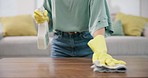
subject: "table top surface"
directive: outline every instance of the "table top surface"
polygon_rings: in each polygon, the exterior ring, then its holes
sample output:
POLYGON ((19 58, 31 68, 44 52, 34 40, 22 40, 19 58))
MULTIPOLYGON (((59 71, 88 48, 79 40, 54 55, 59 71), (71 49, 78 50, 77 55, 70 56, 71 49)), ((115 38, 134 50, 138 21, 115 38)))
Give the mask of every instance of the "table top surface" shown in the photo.
POLYGON ((46 77, 51 78, 89 78, 87 77, 91 78, 102 77, 104 78, 109 77, 124 78, 131 77, 148 77, 148 58, 146 57, 129 57, 125 56, 127 57, 117 57, 115 58, 123 60, 127 62, 127 68, 128 68, 126 73, 104 73, 92 72, 94 71, 90 68, 91 64, 92 66, 91 59, 85 58, 55 58, 57 59, 49 58, 4 58, 0 59, 0 78, 11 77, 18 78, 27 77, 32 78, 30 77, 38 78, 42 78, 46 77))

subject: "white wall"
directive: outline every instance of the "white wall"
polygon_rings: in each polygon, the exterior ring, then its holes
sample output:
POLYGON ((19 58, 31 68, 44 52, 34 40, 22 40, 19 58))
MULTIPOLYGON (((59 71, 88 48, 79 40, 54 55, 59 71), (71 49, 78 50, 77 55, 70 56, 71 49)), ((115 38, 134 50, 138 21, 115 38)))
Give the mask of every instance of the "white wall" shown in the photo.
POLYGON ((148 18, 148 0, 141 0, 141 16, 146 17, 148 18))
POLYGON ((45 0, 37 0, 36 3, 37 3, 36 8, 39 8, 43 6, 43 1, 45 0))
POLYGON ((110 3, 111 9, 112 7, 111 12, 113 13, 118 12, 122 12, 127 14, 138 15, 139 17, 140 13, 140 0, 111 0, 110 3))
POLYGON ((11 16, 16 14, 17 13, 17 9, 16 2, 17 4, 16 0, 0 0, 0 16, 7 16, 7 15, 11 16))
POLYGON ((19 14, 32 14, 34 12, 35 6, 35 0, 17 0, 17 10, 19 14))
POLYGON ((32 14, 35 8, 35 0, 0 0, 0 16, 12 16, 22 14, 32 14))

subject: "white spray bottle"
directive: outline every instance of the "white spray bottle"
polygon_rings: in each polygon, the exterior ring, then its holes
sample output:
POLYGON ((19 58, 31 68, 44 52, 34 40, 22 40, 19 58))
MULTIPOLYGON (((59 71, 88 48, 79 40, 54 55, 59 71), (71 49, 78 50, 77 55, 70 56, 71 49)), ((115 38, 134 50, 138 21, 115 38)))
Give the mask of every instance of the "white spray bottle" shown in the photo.
MULTIPOLYGON (((48 23, 46 20, 44 23, 40 24, 38 24, 38 28, 37 41, 38 49, 47 49, 47 48, 49 44, 49 32, 48 23)), ((43 13, 45 9, 42 7, 40 8, 38 9, 43 13)))

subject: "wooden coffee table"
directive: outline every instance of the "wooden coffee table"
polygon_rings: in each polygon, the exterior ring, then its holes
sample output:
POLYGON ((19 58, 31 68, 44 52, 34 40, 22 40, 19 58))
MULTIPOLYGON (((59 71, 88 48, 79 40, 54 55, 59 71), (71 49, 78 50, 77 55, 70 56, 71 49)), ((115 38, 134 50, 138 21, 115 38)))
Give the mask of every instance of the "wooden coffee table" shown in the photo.
POLYGON ((60 58, 56 59, 48 58, 6 58, 0 59, 0 78, 10 77, 11 78, 22 78, 27 77, 32 78, 30 77, 37 78, 46 78, 44 77, 53 78, 95 78, 99 77, 103 78, 110 77, 122 78, 135 77, 140 77, 138 78, 144 77, 148 77, 148 57, 135 57, 129 56, 131 57, 115 57, 119 59, 119 58, 127 62, 127 67, 128 69, 126 73, 103 73, 93 72, 93 70, 89 67, 93 64, 91 64, 91 59, 83 58, 60 58))

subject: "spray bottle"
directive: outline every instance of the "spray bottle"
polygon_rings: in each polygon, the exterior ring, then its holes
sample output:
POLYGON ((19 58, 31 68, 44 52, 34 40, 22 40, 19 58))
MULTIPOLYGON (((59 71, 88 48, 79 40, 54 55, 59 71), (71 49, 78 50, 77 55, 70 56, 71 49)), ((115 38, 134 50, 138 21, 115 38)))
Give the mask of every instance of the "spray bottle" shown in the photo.
MULTIPOLYGON (((45 23, 38 24, 38 28, 37 41, 38 49, 47 49, 47 48, 49 44, 49 34, 48 21, 43 22, 45 23)), ((45 9, 42 7, 38 9, 42 12, 42 15, 45 9)))

